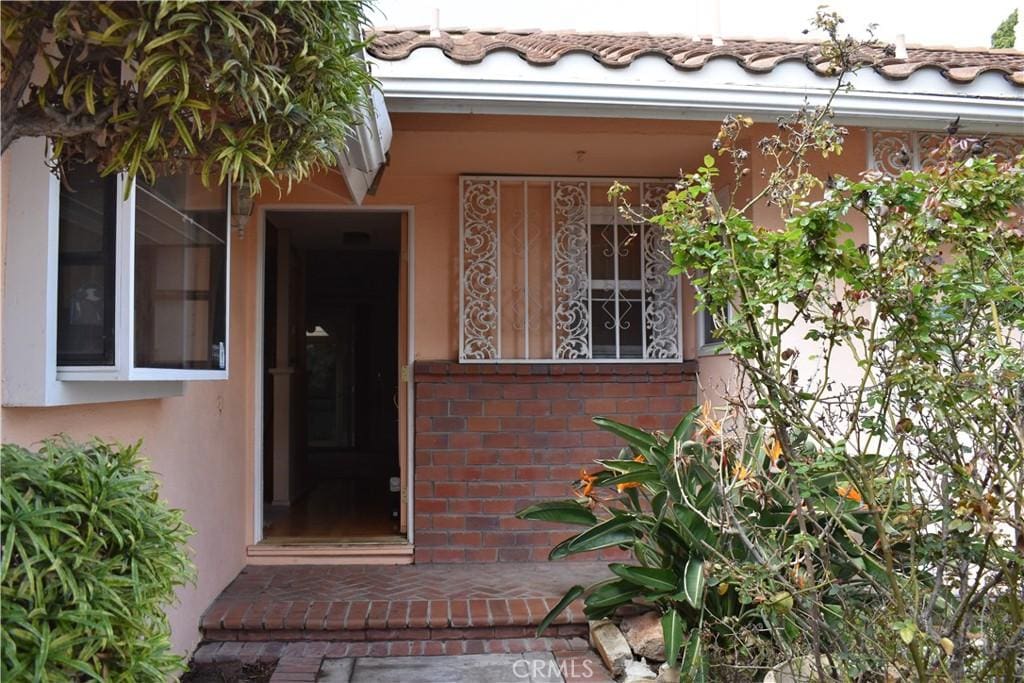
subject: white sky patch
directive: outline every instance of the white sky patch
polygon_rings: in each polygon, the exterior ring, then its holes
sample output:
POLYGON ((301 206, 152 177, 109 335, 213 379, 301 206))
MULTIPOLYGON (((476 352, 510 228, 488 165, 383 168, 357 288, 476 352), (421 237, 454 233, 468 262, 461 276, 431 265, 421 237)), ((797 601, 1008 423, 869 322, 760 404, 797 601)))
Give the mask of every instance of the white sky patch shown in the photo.
MULTIPOLYGON (((380 26, 422 26, 431 24, 434 8, 439 10, 441 28, 570 29, 580 32, 595 31, 693 35, 695 23, 699 34, 709 37, 713 24, 713 8, 717 3, 721 8, 721 33, 724 38, 799 39, 822 0, 718 0, 596 0, 377 0, 377 10, 372 16, 373 23, 380 26)), ((936 46, 989 47, 991 34, 1020 2, 1016 0, 982 0, 973 2, 950 0, 836 0, 828 4, 845 18, 848 32, 860 37, 869 23, 879 24, 875 35, 882 41, 892 42, 897 34, 904 34, 908 45, 923 44, 936 46)))

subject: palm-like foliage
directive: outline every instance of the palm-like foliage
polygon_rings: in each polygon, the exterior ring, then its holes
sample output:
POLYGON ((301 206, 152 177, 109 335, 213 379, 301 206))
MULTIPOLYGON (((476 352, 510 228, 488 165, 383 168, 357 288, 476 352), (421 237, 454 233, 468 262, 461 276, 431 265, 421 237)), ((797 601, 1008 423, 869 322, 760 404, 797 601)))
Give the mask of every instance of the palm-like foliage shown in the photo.
POLYGON ((161 0, 157 2, 4 2, 1 9, 3 26, 2 74, 3 150, 18 137, 45 136, 53 140, 53 163, 98 162, 107 172, 141 173, 148 179, 186 164, 200 169, 206 182, 230 180, 256 187, 263 178, 299 180, 323 165, 333 164, 349 130, 358 121, 373 82, 362 60, 365 0, 271 2, 161 0))

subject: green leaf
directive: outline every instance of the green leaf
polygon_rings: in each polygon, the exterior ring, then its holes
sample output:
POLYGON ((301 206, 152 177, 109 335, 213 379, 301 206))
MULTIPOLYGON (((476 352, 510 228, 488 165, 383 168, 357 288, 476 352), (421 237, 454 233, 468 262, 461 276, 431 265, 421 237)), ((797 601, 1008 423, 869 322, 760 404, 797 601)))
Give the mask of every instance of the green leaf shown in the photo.
POLYGON ((567 545, 568 554, 572 554, 632 543, 636 536, 635 532, 632 527, 633 520, 629 515, 611 518, 574 537, 567 545))
POLYGON ((687 602, 696 609, 702 608, 704 589, 705 591, 704 560, 696 556, 690 556, 688 559, 684 569, 683 586, 683 592, 687 602))
POLYGON ((672 442, 682 442, 690 439, 692 435, 693 427, 699 414, 699 408, 696 408, 686 413, 682 419, 677 424, 672 434, 672 442))
POLYGON ((576 537, 569 537, 553 547, 549 553, 548 559, 552 561, 562 559, 572 554, 569 550, 569 545, 576 537))
POLYGON ((683 619, 675 609, 671 609, 663 615, 661 621, 665 645, 665 653, 669 667, 674 667, 678 657, 683 638, 683 619))
POLYGON ((570 588, 564 595, 560 601, 550 610, 537 627, 536 636, 540 637, 545 630, 554 620, 564 610, 584 593, 584 588, 578 584, 570 588))
POLYGON ((708 168, 713 168, 715 165, 715 160, 713 156, 709 155, 705 155, 703 162, 704 166, 708 168))
POLYGON ((794 599, 792 594, 786 591, 780 591, 772 596, 770 599, 765 602, 765 606, 774 610, 782 614, 787 614, 792 611, 794 603, 794 599))
POLYGON ((912 622, 905 622, 899 629, 899 635, 904 644, 909 645, 912 643, 917 633, 917 626, 912 622))
POLYGON ((677 587, 677 579, 674 572, 670 570, 626 565, 617 563, 611 563, 608 568, 616 575, 630 582, 648 589, 652 591, 663 592, 675 591, 677 587))
POLYGON ((694 552, 703 551, 702 542, 711 537, 713 533, 700 516, 693 511, 680 504, 673 504, 673 511, 677 524, 673 527, 686 543, 688 550, 694 552))
POLYGON ((628 472, 601 480, 602 485, 610 486, 622 483, 648 483, 661 482, 661 477, 660 473, 650 466, 644 465, 638 471, 628 472))
POLYGON ((582 525, 591 525, 596 523, 597 519, 592 512, 579 502, 571 499, 566 500, 548 501, 535 504, 516 512, 516 517, 520 519, 554 522, 582 525))
POLYGON ((621 580, 617 580, 600 584, 585 598, 585 605, 589 613, 595 611, 603 612, 614 609, 621 605, 629 603, 635 597, 641 594, 641 589, 629 582, 621 580))
POLYGON ((654 436, 643 430, 603 417, 598 416, 592 420, 597 426, 622 438, 632 445, 640 449, 642 452, 651 447, 657 445, 658 441, 654 436))
POLYGON ((703 655, 701 638, 699 629, 695 628, 690 631, 680 664, 680 680, 689 683, 705 683, 707 679, 707 664, 703 655))
POLYGON ((95 78, 95 74, 88 74, 85 81, 84 91, 86 111, 90 114, 96 114, 95 99, 95 86, 94 82, 95 78))

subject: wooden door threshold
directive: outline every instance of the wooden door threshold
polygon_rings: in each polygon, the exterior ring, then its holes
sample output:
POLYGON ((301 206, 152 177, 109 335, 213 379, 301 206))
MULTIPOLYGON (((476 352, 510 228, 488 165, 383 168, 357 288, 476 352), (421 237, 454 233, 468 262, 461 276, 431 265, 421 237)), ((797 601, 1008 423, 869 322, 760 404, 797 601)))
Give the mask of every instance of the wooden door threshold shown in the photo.
POLYGON ((284 538, 272 538, 255 545, 247 545, 247 559, 249 564, 260 565, 308 564, 339 565, 365 564, 396 565, 413 563, 414 546, 402 538, 386 539, 374 538, 328 541, 316 539, 284 538))

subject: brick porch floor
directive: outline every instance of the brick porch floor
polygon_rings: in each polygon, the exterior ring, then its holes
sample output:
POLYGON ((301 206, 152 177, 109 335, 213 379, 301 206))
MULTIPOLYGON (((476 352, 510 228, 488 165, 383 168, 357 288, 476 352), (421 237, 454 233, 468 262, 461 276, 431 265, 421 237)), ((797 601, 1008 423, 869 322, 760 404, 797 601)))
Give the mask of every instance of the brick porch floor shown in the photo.
MULTIPOLYGON (((479 641, 485 649, 487 640, 532 640, 535 626, 573 583, 588 584, 611 576, 605 563, 563 562, 382 566, 248 566, 217 598, 202 618, 201 625, 206 641, 329 641, 362 642, 377 651, 400 642, 407 654, 426 652, 425 648, 440 654, 466 651, 468 641, 479 641), (440 640, 441 649, 414 644, 440 640), (466 641, 454 646, 445 641, 466 641)), ((561 615, 546 635, 556 638, 572 639, 585 634, 586 624, 579 602, 561 615)), ((500 651, 521 651, 529 645, 524 642, 511 647, 507 643, 498 647, 500 651)))

